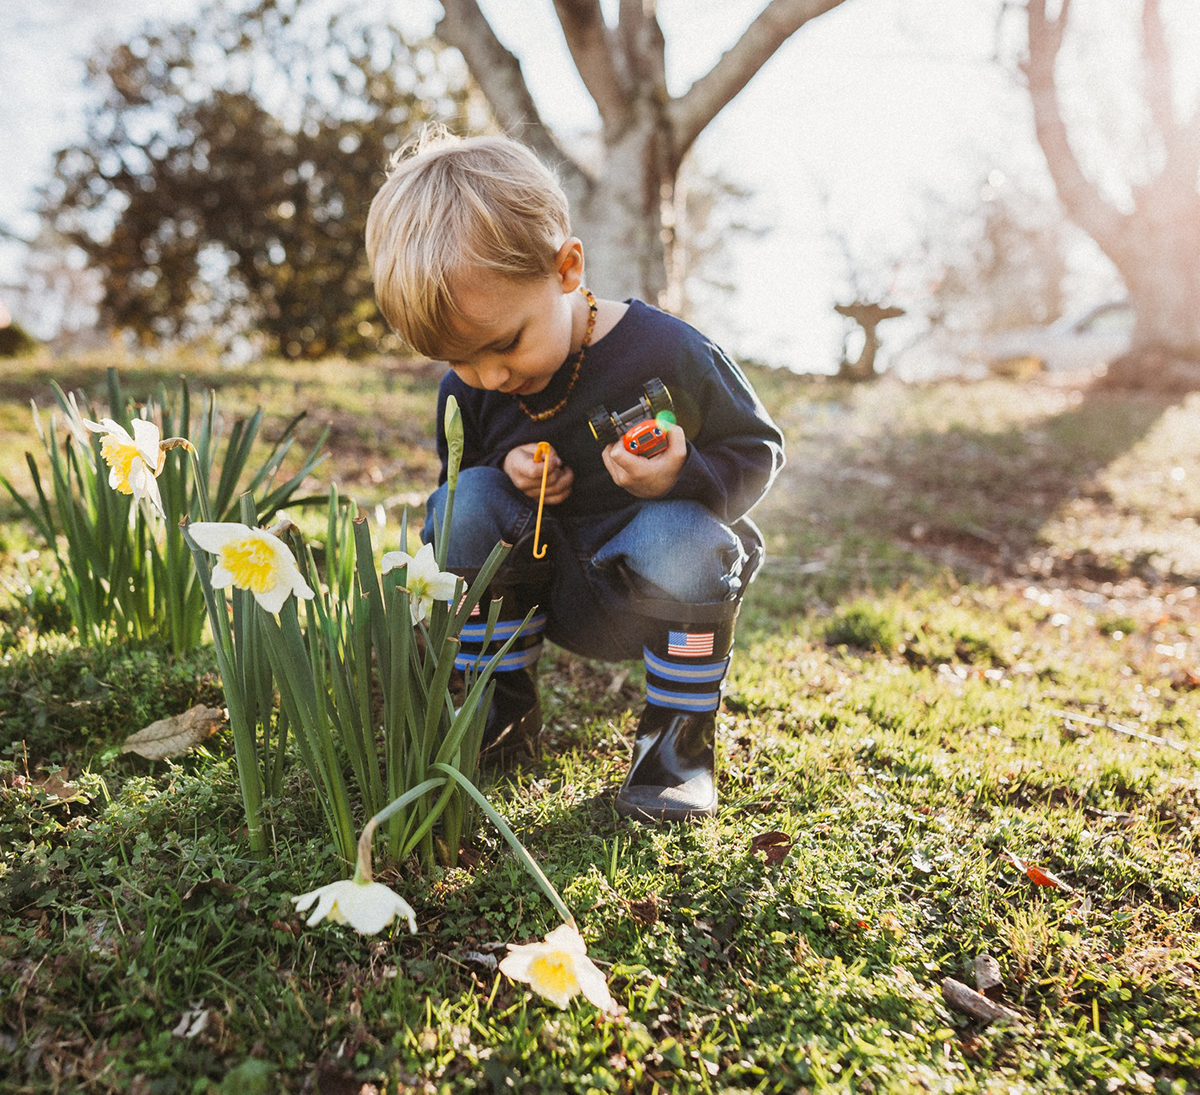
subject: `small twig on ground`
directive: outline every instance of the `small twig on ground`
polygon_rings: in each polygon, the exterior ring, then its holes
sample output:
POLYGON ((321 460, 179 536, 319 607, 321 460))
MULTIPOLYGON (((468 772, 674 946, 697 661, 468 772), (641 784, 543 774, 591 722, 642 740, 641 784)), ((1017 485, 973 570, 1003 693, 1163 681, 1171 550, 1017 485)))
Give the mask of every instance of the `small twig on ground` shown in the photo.
POLYGON ((1016 1020, 1020 1018, 1018 1013, 989 999, 981 993, 952 978, 944 978, 941 984, 943 996, 948 1004, 956 1009, 988 1023, 1001 1019, 1016 1020))
POLYGON ((1107 720, 1058 709, 1048 708, 1048 713, 1070 721, 1081 722, 1089 725, 1106 727, 1114 732, 1126 735, 1150 743, 1164 746, 1186 754, 1194 751, 1186 745, 1161 736, 1147 733, 1113 720, 1107 720))

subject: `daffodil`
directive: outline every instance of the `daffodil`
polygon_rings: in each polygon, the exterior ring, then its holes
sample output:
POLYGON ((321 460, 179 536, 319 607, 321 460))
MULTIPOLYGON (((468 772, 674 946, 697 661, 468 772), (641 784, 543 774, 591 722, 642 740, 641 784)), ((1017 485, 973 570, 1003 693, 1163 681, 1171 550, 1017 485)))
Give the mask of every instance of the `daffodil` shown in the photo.
POLYGON ((587 956, 585 944, 575 925, 564 923, 549 933, 543 942, 521 945, 509 945, 509 952, 498 968, 513 980, 528 983, 533 990, 561 1008, 567 1007, 571 999, 580 993, 602 1011, 613 1012, 618 1008, 609 991, 603 974, 587 956))
POLYGON ((158 513, 162 514, 162 502, 156 479, 163 469, 166 451, 161 447, 161 432, 156 424, 145 419, 133 419, 133 436, 125 428, 111 418, 103 418, 100 423, 80 418, 83 425, 92 432, 101 434, 101 455, 110 468, 109 485, 120 493, 132 496, 139 504, 144 498, 158 513))
POLYGON ((414 626, 425 618, 434 600, 452 601, 458 579, 455 574, 439 571, 432 544, 425 544, 414 557, 403 551, 385 553, 382 560, 382 572, 386 573, 393 569, 407 567, 406 588, 410 595, 410 613, 414 626))
POLYGON ((316 908, 306 922, 311 927, 325 919, 338 923, 347 923, 362 935, 374 935, 388 926, 397 915, 407 917, 411 933, 417 932, 415 914, 410 905, 385 885, 372 881, 356 880, 341 880, 308 893, 290 898, 299 912, 306 912, 315 902, 316 908))
POLYGON ((212 572, 212 587, 220 589, 231 586, 251 592, 259 604, 267 611, 277 613, 292 592, 300 599, 311 599, 315 594, 304 580, 290 551, 280 539, 268 532, 234 522, 197 522, 187 526, 187 532, 200 548, 217 556, 218 561, 212 572))

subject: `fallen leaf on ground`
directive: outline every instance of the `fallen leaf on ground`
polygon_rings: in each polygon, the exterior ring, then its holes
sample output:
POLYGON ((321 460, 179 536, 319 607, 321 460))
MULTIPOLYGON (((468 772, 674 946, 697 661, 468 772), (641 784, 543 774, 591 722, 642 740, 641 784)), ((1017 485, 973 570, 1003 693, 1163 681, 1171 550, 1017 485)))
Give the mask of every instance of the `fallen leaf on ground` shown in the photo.
POLYGON ((1061 889, 1065 892, 1071 894, 1075 893, 1075 889, 1053 874, 1027 862, 1007 850, 1003 853, 1018 870, 1023 872, 1037 885, 1061 889))
POLYGON ((202 1033, 208 1026, 211 1014, 209 1009, 199 1008, 184 1011, 182 1016, 178 1023, 171 1031, 172 1035, 182 1038, 193 1038, 202 1033))
POLYGON ((750 853, 763 853, 767 863, 773 865, 780 865, 793 844, 792 838, 786 833, 779 831, 769 831, 754 836, 750 843, 750 853))
POLYGON ((127 738, 122 747, 122 753, 131 752, 150 760, 159 760, 181 755, 210 735, 225 718, 224 709, 196 705, 181 714, 158 720, 127 738))
POLYGON ((657 897, 651 892, 644 899, 630 900, 627 903, 630 913, 637 924, 643 927, 651 925, 657 922, 659 918, 659 907, 657 897))

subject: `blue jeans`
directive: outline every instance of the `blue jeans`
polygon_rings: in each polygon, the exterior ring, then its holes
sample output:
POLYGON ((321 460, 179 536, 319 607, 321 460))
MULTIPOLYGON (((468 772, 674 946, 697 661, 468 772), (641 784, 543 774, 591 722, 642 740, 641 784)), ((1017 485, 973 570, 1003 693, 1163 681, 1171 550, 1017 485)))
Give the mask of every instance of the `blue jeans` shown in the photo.
MULTIPOLYGON (((548 545, 548 591, 542 603, 548 614, 546 636, 558 645, 588 657, 613 660, 641 657, 643 646, 662 629, 663 601, 681 604, 680 620, 686 617, 686 606, 738 600, 762 558, 761 540, 754 526, 744 519, 732 528, 699 503, 676 500, 633 501, 623 510, 586 517, 558 517, 551 506, 544 511, 540 538, 548 545), (656 619, 647 619, 642 606, 649 600, 657 603, 656 619)), ((458 480, 449 539, 448 565, 455 570, 480 567, 498 540, 517 545, 507 562, 515 562, 516 553, 531 553, 537 503, 520 493, 502 470, 485 466, 462 469, 458 480)), ((429 497, 424 538, 429 543, 441 527, 448 489, 444 484, 429 497)))

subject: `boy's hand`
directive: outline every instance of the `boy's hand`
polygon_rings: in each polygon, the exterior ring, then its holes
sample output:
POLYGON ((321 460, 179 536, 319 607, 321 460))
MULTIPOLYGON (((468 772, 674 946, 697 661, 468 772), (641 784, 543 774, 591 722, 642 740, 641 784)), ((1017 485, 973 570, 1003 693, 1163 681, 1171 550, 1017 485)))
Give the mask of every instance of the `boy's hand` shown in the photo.
POLYGON ((687 457, 686 439, 682 428, 676 425, 667 430, 668 448, 661 453, 650 458, 633 455, 625 449, 621 439, 603 449, 602 458, 615 483, 638 498, 651 499, 665 495, 677 482, 687 457))
MULTIPOLYGON (((515 448, 508 453, 503 463, 503 470, 518 489, 534 501, 540 496, 543 470, 543 462, 534 460, 539 443, 529 443, 515 448)), ((549 463, 546 486, 545 503, 550 506, 563 502, 570 494, 574 477, 573 473, 562 461, 553 448, 548 446, 549 450, 545 458, 549 463)))

